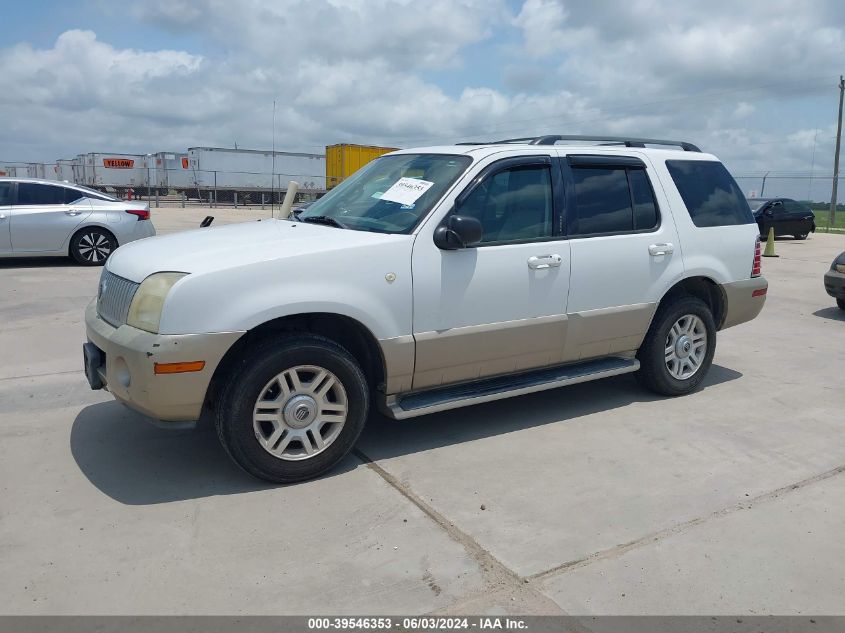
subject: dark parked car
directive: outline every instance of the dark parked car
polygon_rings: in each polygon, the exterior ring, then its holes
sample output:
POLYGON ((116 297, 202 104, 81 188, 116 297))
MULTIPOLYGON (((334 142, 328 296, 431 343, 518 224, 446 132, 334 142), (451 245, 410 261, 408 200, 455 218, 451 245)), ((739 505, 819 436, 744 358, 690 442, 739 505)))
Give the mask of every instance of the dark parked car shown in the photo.
POLYGON ((805 205, 789 198, 752 198, 748 201, 760 230, 760 234, 763 239, 767 237, 770 227, 774 227, 775 236, 791 235, 800 240, 806 239, 809 233, 816 231, 815 217, 811 209, 805 205))
POLYGON ((843 252, 833 261, 830 268, 824 277, 825 288, 828 294, 836 299, 839 308, 845 311, 845 252, 843 252))

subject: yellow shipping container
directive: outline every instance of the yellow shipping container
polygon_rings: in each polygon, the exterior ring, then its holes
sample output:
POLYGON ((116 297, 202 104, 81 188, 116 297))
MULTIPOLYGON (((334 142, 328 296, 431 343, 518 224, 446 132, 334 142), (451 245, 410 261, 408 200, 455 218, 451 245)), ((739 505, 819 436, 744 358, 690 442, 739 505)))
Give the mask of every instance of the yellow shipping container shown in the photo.
POLYGON ((328 191, 366 164, 385 153, 394 151, 398 148, 391 148, 350 144, 337 144, 326 147, 326 187, 328 191))

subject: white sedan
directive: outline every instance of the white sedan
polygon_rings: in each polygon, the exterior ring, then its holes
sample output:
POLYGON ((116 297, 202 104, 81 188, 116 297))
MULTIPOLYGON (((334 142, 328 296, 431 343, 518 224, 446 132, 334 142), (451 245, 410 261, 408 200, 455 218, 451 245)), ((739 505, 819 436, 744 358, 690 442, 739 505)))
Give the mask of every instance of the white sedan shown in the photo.
POLYGON ((103 193, 70 183, 34 179, 0 178, 0 257, 49 256, 70 256, 82 265, 102 265, 115 249, 128 242, 155 235, 148 204, 135 201, 124 202, 103 193))

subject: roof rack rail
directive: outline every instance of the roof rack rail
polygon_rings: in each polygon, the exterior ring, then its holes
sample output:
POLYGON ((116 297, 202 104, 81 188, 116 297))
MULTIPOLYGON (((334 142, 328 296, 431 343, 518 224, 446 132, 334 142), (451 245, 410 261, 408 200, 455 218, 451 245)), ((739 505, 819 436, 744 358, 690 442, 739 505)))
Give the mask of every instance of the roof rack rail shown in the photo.
MULTIPOLYGON (((588 135, 546 135, 542 136, 517 138, 497 141, 492 144, 507 144, 520 143, 536 145, 553 145, 560 141, 591 141, 598 142, 603 145, 623 145, 627 147, 636 147, 641 148, 647 145, 663 145, 681 147, 684 151, 697 152, 702 152, 697 146, 689 142, 655 139, 588 135)), ((460 143, 464 144, 483 144, 481 143, 460 143)))

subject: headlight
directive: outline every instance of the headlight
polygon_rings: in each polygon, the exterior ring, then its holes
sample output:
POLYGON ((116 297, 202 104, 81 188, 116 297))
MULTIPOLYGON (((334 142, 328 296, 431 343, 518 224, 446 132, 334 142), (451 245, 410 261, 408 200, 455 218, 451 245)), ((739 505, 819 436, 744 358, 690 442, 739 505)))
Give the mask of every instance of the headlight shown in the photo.
POLYGON ((188 273, 174 272, 164 272, 153 274, 144 279, 134 296, 127 315, 127 325, 153 333, 158 333, 163 305, 166 297, 173 285, 188 273))

